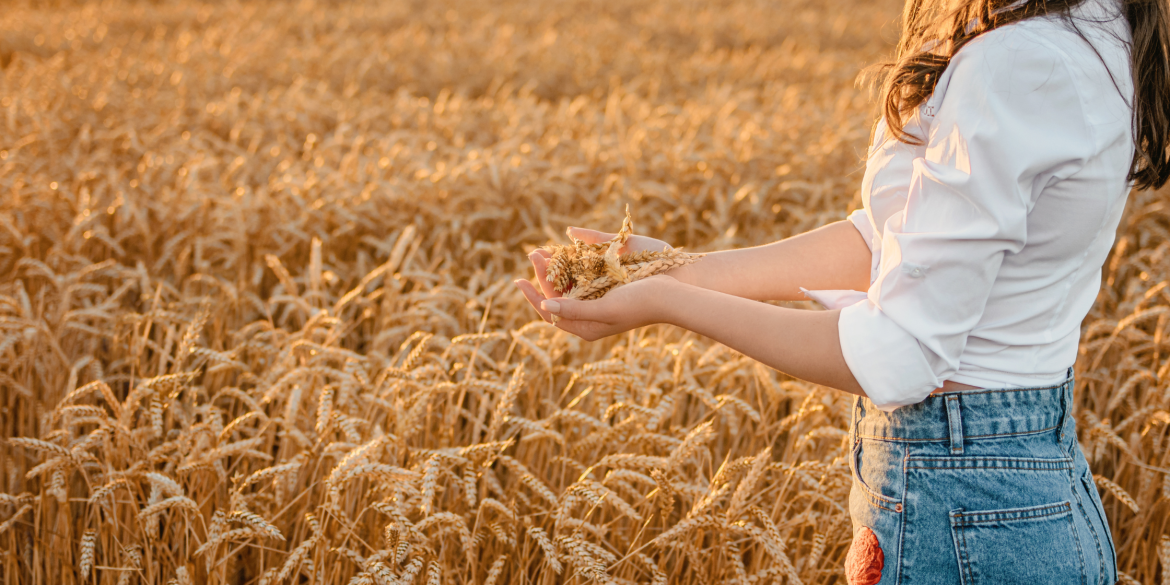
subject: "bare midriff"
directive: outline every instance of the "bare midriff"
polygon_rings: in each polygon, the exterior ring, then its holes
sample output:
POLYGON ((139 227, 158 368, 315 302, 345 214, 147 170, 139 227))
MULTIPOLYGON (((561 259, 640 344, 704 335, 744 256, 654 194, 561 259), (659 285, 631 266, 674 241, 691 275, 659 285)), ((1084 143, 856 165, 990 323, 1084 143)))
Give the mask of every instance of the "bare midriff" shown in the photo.
POLYGON ((955 382, 949 380, 944 382, 943 386, 932 391, 932 394, 939 393, 972 390, 977 390, 981 388, 969 385, 955 382))

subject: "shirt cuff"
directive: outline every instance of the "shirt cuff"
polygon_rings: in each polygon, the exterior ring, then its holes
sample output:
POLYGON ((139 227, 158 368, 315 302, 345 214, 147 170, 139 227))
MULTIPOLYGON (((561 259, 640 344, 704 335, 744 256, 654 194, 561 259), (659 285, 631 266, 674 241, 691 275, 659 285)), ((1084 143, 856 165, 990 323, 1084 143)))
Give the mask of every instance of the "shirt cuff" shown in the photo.
POLYGON ((867 293, 853 290, 810 290, 800 287, 800 289, 805 296, 817 302, 827 309, 830 310, 840 309, 853 304, 864 301, 867 297, 867 293))
POLYGON ((849 368, 869 399, 881 410, 889 412, 899 407, 920 402, 942 384, 931 367, 918 341, 886 315, 869 299, 842 309, 839 316, 838 329, 843 356, 849 368))
POLYGON ((870 221, 868 213, 867 214, 864 208, 855 210, 847 218, 860 233, 863 239, 872 252, 873 248, 874 229, 870 221))

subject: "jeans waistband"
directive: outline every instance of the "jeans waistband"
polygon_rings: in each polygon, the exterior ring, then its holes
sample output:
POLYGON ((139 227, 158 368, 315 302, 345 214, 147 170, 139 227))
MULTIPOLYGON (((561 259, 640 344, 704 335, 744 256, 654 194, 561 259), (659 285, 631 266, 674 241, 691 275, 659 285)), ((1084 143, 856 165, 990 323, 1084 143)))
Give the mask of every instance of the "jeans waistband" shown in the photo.
POLYGON ((901 407, 891 412, 880 411, 866 397, 855 400, 852 420, 855 437, 892 441, 951 441, 961 451, 962 440, 1047 432, 1058 429, 1069 415, 1074 379, 1070 368, 1068 378, 1059 385, 1039 388, 968 390, 933 394, 920 403, 901 407))

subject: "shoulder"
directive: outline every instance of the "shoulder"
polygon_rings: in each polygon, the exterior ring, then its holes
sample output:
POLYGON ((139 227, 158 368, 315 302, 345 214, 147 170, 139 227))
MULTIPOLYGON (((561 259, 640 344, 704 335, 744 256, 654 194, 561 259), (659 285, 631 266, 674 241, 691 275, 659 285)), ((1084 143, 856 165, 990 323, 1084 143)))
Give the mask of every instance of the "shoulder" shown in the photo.
POLYGON ((1036 88, 1055 83, 1076 83, 1069 90, 1093 93, 1091 86, 1102 83, 1125 93, 1129 85, 1130 67, 1128 24, 1120 13, 1112 14, 1099 2, 1086 0, 1080 10, 1068 18, 1058 15, 1036 17, 1001 27, 983 34, 970 41, 955 54, 945 75, 974 77, 982 84, 1011 84, 1017 91, 1022 83, 1024 88, 1036 88), (1098 15, 1090 10, 1107 11, 1098 15))
POLYGON ((1068 66, 1069 50, 1079 39, 1048 18, 1034 18, 992 30, 970 41, 955 54, 948 68, 951 83, 957 82, 994 92, 1007 91, 1014 94, 1039 90, 1075 92, 1068 66))
POLYGON ((973 39, 957 51, 940 77, 933 94, 924 106, 928 112, 948 112, 969 124, 996 125, 993 120, 1006 121, 1010 119, 1033 129, 1051 123, 1083 125, 1088 123, 1085 117, 1086 105, 1079 86, 1085 82, 1083 76, 1074 75, 1069 63, 1066 47, 1070 42, 1059 25, 1047 19, 1036 18, 998 28, 973 39))
POLYGON ((931 102, 936 110, 945 96, 964 105, 1013 113, 1028 121, 1038 117, 1063 117, 1066 123, 1083 122, 1090 134, 1105 145, 1130 132, 1132 84, 1128 50, 1118 37, 1124 30, 1109 32, 1108 27, 1121 26, 1114 20, 1070 22, 1056 15, 1030 19, 995 29, 970 41, 957 52, 940 78, 931 102))

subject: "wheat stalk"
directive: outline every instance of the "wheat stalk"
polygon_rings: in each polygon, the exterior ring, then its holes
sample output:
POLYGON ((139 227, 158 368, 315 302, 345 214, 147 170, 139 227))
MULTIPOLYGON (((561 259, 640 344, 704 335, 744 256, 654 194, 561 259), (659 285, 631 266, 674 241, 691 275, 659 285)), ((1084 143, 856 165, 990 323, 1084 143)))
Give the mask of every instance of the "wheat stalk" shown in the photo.
POLYGON ((679 248, 662 251, 643 251, 621 254, 620 249, 625 246, 632 232, 632 219, 627 205, 624 219, 620 230, 611 241, 601 244, 586 244, 569 234, 572 241, 570 245, 545 247, 550 252, 546 273, 546 280, 553 284, 554 289, 564 294, 566 298, 589 300, 599 298, 615 287, 642 279, 693 263, 701 258, 702 254, 685 254, 679 248))

